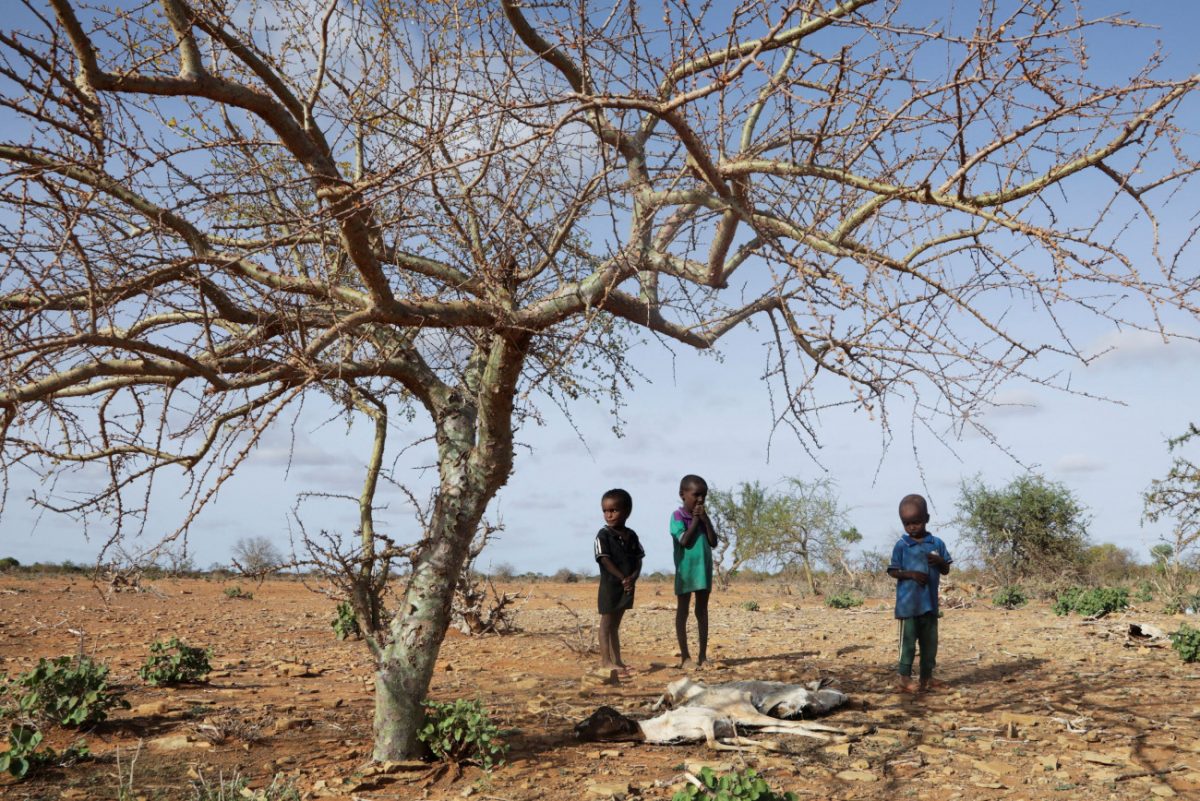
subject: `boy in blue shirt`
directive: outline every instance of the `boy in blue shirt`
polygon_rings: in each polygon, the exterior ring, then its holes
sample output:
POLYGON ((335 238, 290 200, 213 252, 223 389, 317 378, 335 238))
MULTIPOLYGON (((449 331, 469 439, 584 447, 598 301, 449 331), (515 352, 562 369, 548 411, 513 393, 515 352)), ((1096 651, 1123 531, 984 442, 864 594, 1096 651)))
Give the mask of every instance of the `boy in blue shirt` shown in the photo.
POLYGON ((930 518, 926 501, 922 496, 913 494, 901 499, 899 513, 905 533, 894 547, 887 573, 897 581, 895 616, 899 620, 900 646, 898 689, 910 693, 918 689, 912 678, 912 667, 918 644, 920 653, 920 691, 929 690, 943 685, 933 679, 938 645, 938 588, 940 577, 949 573, 952 560, 943 541, 929 533, 925 527, 930 518))

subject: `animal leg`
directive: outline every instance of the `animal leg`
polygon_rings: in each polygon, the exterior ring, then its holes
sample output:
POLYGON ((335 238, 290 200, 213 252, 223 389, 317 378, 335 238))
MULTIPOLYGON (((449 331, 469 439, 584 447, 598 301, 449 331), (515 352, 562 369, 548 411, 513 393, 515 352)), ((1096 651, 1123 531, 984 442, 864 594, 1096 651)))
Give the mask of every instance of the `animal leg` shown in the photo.
POLYGON ((782 721, 779 725, 775 725, 760 727, 758 731, 766 733, 774 733, 789 734, 803 736, 821 740, 826 740, 830 739, 829 735, 817 731, 813 731, 806 727, 798 726, 790 726, 784 725, 782 721))

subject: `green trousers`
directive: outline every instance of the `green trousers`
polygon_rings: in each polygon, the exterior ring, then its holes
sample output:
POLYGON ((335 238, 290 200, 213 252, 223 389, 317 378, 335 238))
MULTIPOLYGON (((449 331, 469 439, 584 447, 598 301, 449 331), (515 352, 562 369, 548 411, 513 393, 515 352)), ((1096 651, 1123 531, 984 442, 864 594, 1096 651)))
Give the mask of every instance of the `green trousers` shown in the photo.
POLYGON ((900 653, 898 671, 901 676, 911 676, 915 654, 919 644, 920 658, 920 678, 925 679, 931 678, 935 669, 938 644, 938 619, 936 611, 912 618, 903 618, 898 620, 899 626, 900 653))

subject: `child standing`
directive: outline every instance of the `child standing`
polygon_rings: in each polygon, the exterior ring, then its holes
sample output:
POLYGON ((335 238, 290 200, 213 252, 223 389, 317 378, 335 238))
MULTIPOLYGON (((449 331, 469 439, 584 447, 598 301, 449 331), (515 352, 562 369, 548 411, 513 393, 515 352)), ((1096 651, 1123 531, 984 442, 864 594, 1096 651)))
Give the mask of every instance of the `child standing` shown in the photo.
POLYGON ((712 582, 712 548, 717 545, 717 534, 704 506, 708 488, 703 478, 688 474, 681 480, 679 494, 683 505, 673 513, 670 524, 675 568, 675 592, 677 599, 675 626, 681 658, 680 668, 687 669, 703 665, 707 658, 708 624, 708 603, 712 582), (691 659, 687 641, 687 623, 690 600, 695 595, 695 614, 698 631, 699 648, 696 662, 691 659))
POLYGON ((943 685, 933 679, 938 645, 938 589, 940 576, 948 574, 952 560, 943 541, 927 531, 926 526, 930 518, 926 501, 922 496, 913 494, 903 498, 899 506, 899 514, 905 533, 894 547, 887 573, 897 581, 895 616, 899 621, 900 654, 898 668, 898 689, 910 693, 919 688, 912 681, 913 660, 918 647, 920 654, 920 690, 928 690, 943 685))
POLYGON ((625 489, 612 489, 602 495, 602 512, 606 524, 596 536, 594 543, 594 555, 600 566, 600 582, 598 592, 598 610, 600 614, 599 643, 602 667, 615 667, 628 677, 633 670, 623 663, 620 650, 619 627, 624 614, 633 604, 635 584, 640 572, 645 553, 635 532, 624 525, 632 512, 632 497, 625 489))

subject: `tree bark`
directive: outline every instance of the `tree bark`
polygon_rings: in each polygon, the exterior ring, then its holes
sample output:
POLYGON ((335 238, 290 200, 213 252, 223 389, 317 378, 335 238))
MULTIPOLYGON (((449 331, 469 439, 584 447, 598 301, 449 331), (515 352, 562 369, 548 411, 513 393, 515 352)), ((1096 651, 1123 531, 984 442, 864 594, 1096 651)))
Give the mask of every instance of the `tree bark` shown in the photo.
POLYGON ((422 750, 416 736, 424 718, 422 703, 426 696, 441 643, 449 623, 454 588, 475 531, 491 493, 487 492, 490 477, 471 463, 470 455, 475 443, 475 412, 468 404, 460 402, 437 421, 440 482, 439 491, 424 544, 415 562, 404 598, 391 623, 391 640, 380 652, 376 680, 375 730, 375 761, 393 761, 418 757, 422 750))

